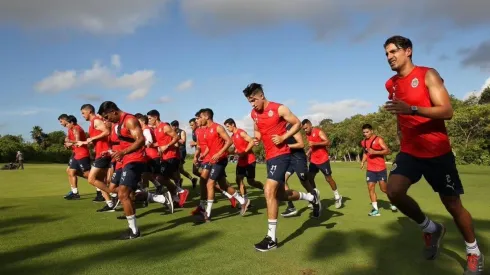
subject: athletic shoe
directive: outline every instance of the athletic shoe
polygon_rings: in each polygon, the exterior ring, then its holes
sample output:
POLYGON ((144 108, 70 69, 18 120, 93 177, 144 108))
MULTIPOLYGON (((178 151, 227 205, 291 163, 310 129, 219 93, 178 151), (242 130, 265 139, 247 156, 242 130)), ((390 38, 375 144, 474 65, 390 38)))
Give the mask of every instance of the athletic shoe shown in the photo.
POLYGON ((335 200, 335 208, 338 209, 342 207, 342 198, 344 197, 340 196, 339 199, 335 200))
POLYGON ((92 200, 93 202, 97 203, 101 202, 105 202, 105 200, 103 196, 102 195, 101 191, 97 191, 96 197, 92 200))
POLYGON ((467 257, 467 266, 465 270, 464 275, 479 275, 483 274, 484 266, 484 259, 483 254, 478 255, 472 254, 468 254, 467 257))
POLYGON ((174 205, 172 200, 172 196, 170 192, 168 191, 162 196, 164 196, 166 201, 165 204, 172 215, 174 212, 174 205))
POLYGON ((237 200, 233 197, 231 197, 230 199, 229 197, 230 204, 231 202, 231 207, 234 208, 236 208, 237 204, 237 200))
POLYGON ((393 212, 397 212, 398 210, 396 206, 392 205, 390 205, 391 211, 393 212))
POLYGON ((179 206, 182 208, 184 205, 186 201, 189 194, 189 191, 187 190, 182 190, 184 191, 178 194, 179 198, 179 206))
POLYGON ((139 230, 138 230, 135 235, 132 230, 133 229, 128 228, 128 230, 121 235, 120 238, 122 240, 126 240, 139 238, 141 236, 139 230))
POLYGON ((288 207, 282 214, 281 212, 281 216, 284 217, 288 217, 295 216, 297 214, 297 210, 294 208, 290 208, 288 207))
POLYGON ((317 193, 314 196, 314 201, 312 202, 313 206, 313 210, 312 217, 315 218, 319 218, 321 215, 322 211, 322 207, 320 199, 320 195, 319 192, 315 192, 317 193))
POLYGON ((72 195, 73 193, 73 191, 69 191, 64 197, 65 198, 72 195))
POLYGON ((241 209, 240 213, 243 217, 245 215, 246 211, 247 211, 250 204, 250 200, 247 198, 246 200, 245 198, 245 202, 242 206, 241 204, 241 209))
POLYGON ((103 213, 113 212, 115 211, 115 207, 109 207, 106 203, 103 208, 97 210, 96 212, 105 212, 103 213))
POLYGON ((65 197, 66 200, 76 200, 80 199, 80 195, 78 193, 74 194, 76 193, 72 193, 71 195, 65 197))
POLYGON ((275 240, 271 240, 273 239, 269 236, 266 236, 262 241, 256 244, 255 245, 255 249, 258 251, 262 252, 266 252, 277 248, 277 239, 275 240))
POLYGON ((423 234, 425 243, 424 254, 425 259, 429 260, 433 260, 437 257, 439 250, 441 242, 446 232, 446 228, 441 224, 435 223, 436 227, 436 231, 433 233, 425 233, 423 234))
POLYGON ((379 211, 380 210, 372 209, 370 213, 368 213, 368 216, 373 216, 371 217, 379 216, 381 215, 379 211))

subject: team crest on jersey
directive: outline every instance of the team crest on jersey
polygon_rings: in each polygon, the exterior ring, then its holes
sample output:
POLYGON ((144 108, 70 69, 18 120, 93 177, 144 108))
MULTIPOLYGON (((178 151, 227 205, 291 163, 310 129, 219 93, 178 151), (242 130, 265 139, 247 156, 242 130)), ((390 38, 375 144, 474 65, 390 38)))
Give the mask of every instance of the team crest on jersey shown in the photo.
POLYGON ((268 116, 271 117, 275 114, 273 112, 271 109, 268 113, 268 116))
POLYGON ((416 78, 414 78, 411 83, 411 86, 414 88, 418 87, 419 83, 419 80, 416 78))
POLYGON ((236 138, 239 138, 239 134, 236 134, 236 138))
POLYGON ((210 129, 210 133, 213 133, 213 129, 210 129))

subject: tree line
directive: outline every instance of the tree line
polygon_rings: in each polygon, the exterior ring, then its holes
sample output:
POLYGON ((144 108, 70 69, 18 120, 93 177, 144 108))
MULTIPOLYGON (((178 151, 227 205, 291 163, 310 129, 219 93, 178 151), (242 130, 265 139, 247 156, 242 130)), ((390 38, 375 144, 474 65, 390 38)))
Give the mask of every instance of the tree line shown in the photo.
MULTIPOLYGON (((472 96, 465 100, 461 100, 451 95, 451 102, 454 109, 454 117, 446 123, 451 142, 458 164, 490 165, 490 87, 487 87, 480 96, 472 96)), ((393 161, 395 156, 399 149, 400 145, 397 135, 396 117, 380 107, 377 112, 364 115, 358 114, 339 122, 335 122, 327 118, 322 120, 318 126, 326 133, 331 141, 329 153, 334 159, 344 161, 359 161, 362 156, 362 149, 359 142, 363 139, 361 126, 367 122, 372 125, 376 134, 382 137, 393 153, 385 158, 389 161, 393 161)), ((0 162, 13 162, 17 151, 23 151, 25 162, 66 163, 72 152, 63 146, 65 135, 65 131, 56 131, 45 134, 40 126, 34 126, 31 132, 31 141, 24 140, 22 136, 8 135, 0 136, 0 162)), ((253 148, 259 159, 263 159, 265 155, 262 144, 253 148)), ((302 138, 306 141, 304 134, 302 138)))

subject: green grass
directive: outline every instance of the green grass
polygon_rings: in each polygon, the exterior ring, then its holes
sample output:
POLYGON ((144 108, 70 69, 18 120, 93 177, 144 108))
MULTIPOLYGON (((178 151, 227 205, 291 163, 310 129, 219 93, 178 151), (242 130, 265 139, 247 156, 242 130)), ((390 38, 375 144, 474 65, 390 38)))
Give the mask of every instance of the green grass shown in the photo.
MULTIPOLYGON (((419 227, 400 214, 387 211, 388 203, 385 195, 378 191, 379 205, 383 208, 381 217, 367 217, 370 208, 364 173, 357 164, 333 163, 334 176, 345 199, 345 207, 337 210, 333 206, 332 193, 325 181, 318 176, 317 180, 325 210, 320 220, 308 219, 310 210, 302 209, 300 218, 279 218, 278 239, 282 245, 276 250, 266 253, 255 252, 253 245, 266 235, 267 223, 264 199, 259 190, 250 189, 250 197, 257 209, 241 218, 236 210, 230 210, 229 202, 219 195, 213 210, 214 222, 195 226, 189 213, 198 199, 194 192, 184 208, 169 216, 158 203, 137 210, 138 224, 143 235, 140 239, 125 241, 114 240, 127 227, 127 222, 115 219, 120 213, 95 213, 101 205, 92 202, 95 190, 84 180, 79 180, 79 188, 83 198, 79 201, 65 201, 62 196, 69 190, 64 165, 25 165, 25 171, 0 171, 0 274, 335 274, 339 275, 356 274, 400 275, 405 274, 461 274, 465 263, 464 242, 436 195, 423 180, 409 191, 431 218, 445 223, 448 230, 440 257, 435 261, 422 260, 422 237, 419 227)), ((490 190, 490 171, 489 167, 464 166, 459 167, 467 195, 463 197, 464 204, 473 216, 479 243, 483 252, 487 252, 490 235, 490 205, 488 201, 490 190)), ((265 167, 260 164, 257 168, 258 179, 265 179, 265 167)), ((290 182, 293 188, 301 190, 298 180, 294 176, 290 182)), ((234 175, 234 165, 230 164, 227 170, 229 175, 234 175)), ((297 207, 306 208, 306 202, 297 202, 297 207)))

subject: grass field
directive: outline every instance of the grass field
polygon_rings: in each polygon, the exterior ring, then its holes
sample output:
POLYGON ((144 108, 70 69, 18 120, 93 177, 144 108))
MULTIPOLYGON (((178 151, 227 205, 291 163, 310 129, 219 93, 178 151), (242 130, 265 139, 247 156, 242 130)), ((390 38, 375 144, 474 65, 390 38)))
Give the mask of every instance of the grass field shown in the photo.
MULTIPOLYGON (((199 199, 193 191, 185 209, 179 209, 172 215, 166 214, 160 203, 137 209, 138 225, 143 235, 140 239, 125 241, 115 240, 127 227, 127 221, 115 219, 122 212, 108 213, 95 213, 103 205, 92 202, 95 191, 85 180, 78 180, 82 199, 78 201, 65 201, 62 196, 69 191, 64 165, 25 165, 25 171, 0 171, 0 274, 296 274, 334 274, 338 275, 357 274, 397 275, 410 274, 462 274, 465 263, 464 243, 450 217, 439 202, 438 197, 423 180, 409 191, 431 218, 446 224, 448 230, 440 257, 435 261, 422 260, 422 237, 419 227, 400 214, 389 211, 386 196, 378 191, 382 217, 368 217, 370 209, 364 173, 357 164, 334 163, 332 169, 345 203, 342 209, 334 209, 333 194, 324 180, 317 176, 317 183, 321 192, 324 211, 320 220, 311 220, 305 202, 295 203, 301 210, 301 216, 292 218, 279 218, 278 229, 279 249, 266 253, 255 252, 253 245, 265 236, 267 229, 264 200, 260 190, 249 189, 255 209, 244 217, 239 216, 238 211, 230 208, 229 202, 219 195, 213 210, 213 222, 201 225, 194 225, 190 212, 199 199)), ((486 253, 490 238, 490 167, 463 166, 459 167, 466 193, 462 200, 473 216, 481 250, 486 253)), ((264 179, 266 168, 260 164, 257 168, 258 179, 264 179)), ((298 191, 300 184, 294 176, 290 184, 298 191)), ((234 175, 234 165, 230 164, 227 170, 229 175, 234 175)), ((279 211, 286 209, 284 204, 279 211)))

